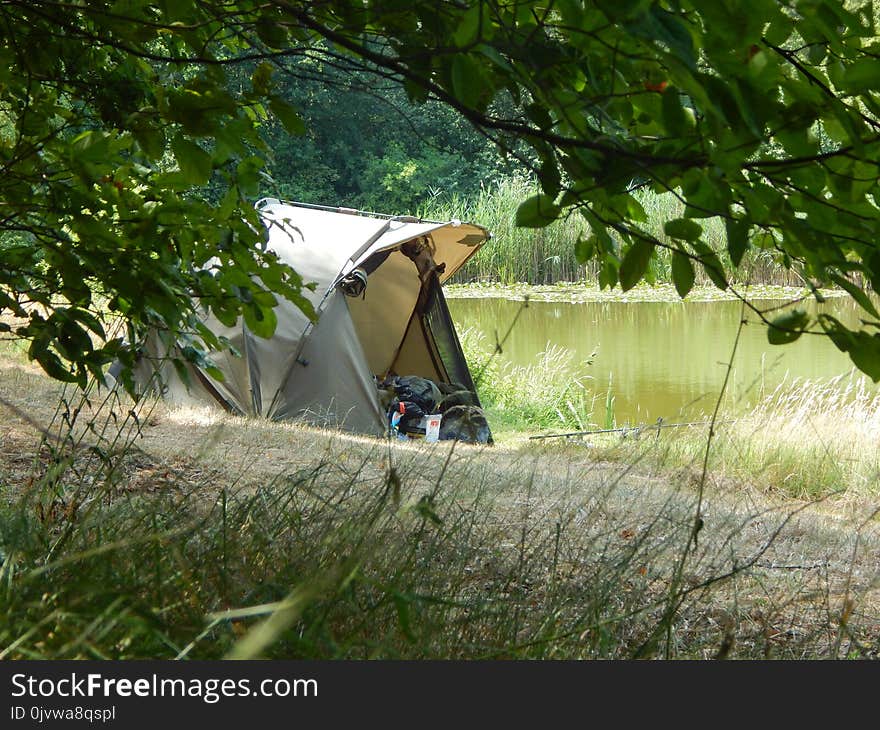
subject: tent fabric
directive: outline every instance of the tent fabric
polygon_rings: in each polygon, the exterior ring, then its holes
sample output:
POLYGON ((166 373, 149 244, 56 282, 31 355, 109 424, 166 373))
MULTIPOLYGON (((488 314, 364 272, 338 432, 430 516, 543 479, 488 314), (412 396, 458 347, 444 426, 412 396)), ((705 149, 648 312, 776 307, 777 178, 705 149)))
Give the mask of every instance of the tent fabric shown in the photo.
POLYGON ((340 292, 335 292, 331 297, 321 317, 279 391, 274 406, 266 415, 275 420, 302 419, 314 424, 364 433, 383 434, 386 428, 384 415, 378 401, 376 385, 366 363, 365 357, 348 311, 346 297, 340 292))
POLYGON ((367 287, 363 298, 351 300, 350 307, 351 313, 363 342, 370 368, 376 375, 384 375, 391 369, 416 304, 421 284, 414 263, 397 250, 369 277, 367 287))
POLYGON ((378 252, 399 248, 401 244, 422 236, 431 236, 436 246, 435 261, 446 264, 446 270, 440 277, 441 284, 449 279, 479 248, 490 236, 483 227, 457 221, 445 222, 411 222, 407 220, 385 219, 312 207, 295 206, 273 199, 265 199, 257 204, 261 216, 267 224, 269 232, 269 247, 303 276, 304 280, 318 282, 316 293, 319 299, 334 282, 378 252), (373 244, 363 248, 371 239, 373 244))
POLYGON ((382 434, 386 426, 375 383, 390 374, 413 375, 449 381, 455 373, 458 382, 471 381, 439 285, 457 271, 490 236, 483 227, 459 222, 430 222, 264 199, 256 207, 266 227, 266 246, 316 288, 303 291, 318 312, 314 323, 291 303, 281 300, 275 309, 278 321, 274 336, 268 339, 253 336, 242 320, 228 328, 206 311, 205 324, 215 333, 228 338, 238 354, 224 352, 213 355, 213 362, 224 375, 222 382, 187 362, 187 385, 168 360, 169 347, 156 334, 144 345, 142 361, 134 376, 143 386, 157 381, 164 396, 179 402, 216 403, 236 414, 258 416, 277 420, 296 419, 362 433, 382 434), (415 263, 399 247, 417 238, 427 243, 440 270, 431 276, 430 306, 437 311, 437 296, 447 316, 431 317, 415 310, 423 284, 415 263), (366 288, 361 297, 347 297, 337 285, 358 266, 368 273, 366 288))

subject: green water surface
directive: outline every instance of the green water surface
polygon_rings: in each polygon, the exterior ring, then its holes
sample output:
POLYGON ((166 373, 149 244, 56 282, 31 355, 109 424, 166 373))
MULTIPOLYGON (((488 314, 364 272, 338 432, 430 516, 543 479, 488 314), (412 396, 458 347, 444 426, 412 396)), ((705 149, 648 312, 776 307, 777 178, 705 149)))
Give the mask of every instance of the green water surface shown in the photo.
MULTIPOLYGON (((611 383, 617 424, 653 423, 660 417, 670 422, 701 417, 712 410, 720 393, 740 321, 746 320, 734 359, 726 404, 742 411, 782 382, 797 379, 824 380, 852 372, 852 362, 824 336, 803 336, 796 342, 782 347, 768 344, 765 326, 737 301, 712 302, 570 303, 531 302, 520 314, 500 357, 514 364, 528 365, 551 343, 573 350, 578 361, 587 360, 595 350, 593 362, 585 371, 591 376, 590 385, 597 395, 596 416, 600 423, 604 418, 605 395, 611 383)), ((448 303, 458 330, 473 328, 483 333, 489 345, 502 337, 524 304, 519 301, 488 299, 450 299, 448 303)), ((849 298, 833 298, 821 307, 851 327, 857 325, 860 310, 849 298)), ((759 308, 779 307, 781 302, 757 301, 759 308)), ((798 305, 816 313, 815 301, 798 305)))

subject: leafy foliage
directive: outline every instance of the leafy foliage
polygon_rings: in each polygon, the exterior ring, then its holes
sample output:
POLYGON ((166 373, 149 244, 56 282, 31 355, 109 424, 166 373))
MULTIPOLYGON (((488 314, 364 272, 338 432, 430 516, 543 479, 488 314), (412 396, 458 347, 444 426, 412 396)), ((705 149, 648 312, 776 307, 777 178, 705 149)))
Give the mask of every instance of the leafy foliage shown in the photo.
POLYGON ((194 360, 221 344, 203 325, 192 295, 231 325, 240 314, 260 334, 272 334, 276 294, 290 298, 309 312, 299 276, 259 246, 259 222, 249 198, 257 193, 263 160, 257 154, 264 146, 256 127, 267 118, 257 81, 231 94, 223 60, 243 52, 247 44, 225 34, 213 49, 193 58, 204 39, 222 29, 211 12, 192 2, 168 3, 163 8, 93 2, 83 6, 38 3, 4 3, 0 28, 0 165, 0 313, 14 315, 0 325, 7 334, 30 341, 29 353, 53 378, 82 384, 116 356, 130 363, 133 352, 123 345, 123 336, 136 345, 146 328, 159 328, 168 344, 190 340, 182 355, 194 360), (218 193, 215 205, 193 191, 210 180, 218 193), (128 326, 123 333, 115 326, 120 319, 128 326))
POLYGON ((337 204, 361 209, 410 214, 440 192, 449 195, 471 195, 493 181, 508 177, 519 162, 500 157, 495 146, 448 106, 432 100, 414 107, 400 83, 380 80, 365 70, 339 70, 325 59, 305 58, 286 62, 277 72, 276 89, 300 111, 306 130, 304 135, 294 137, 278 124, 264 125, 263 134, 270 152, 267 169, 275 181, 275 190, 280 197, 307 202, 337 204))
MULTIPOLYGON (((772 250, 814 288, 831 283, 846 289, 872 317, 858 334, 827 318, 797 323, 797 332, 819 327, 875 379, 880 325, 864 287, 880 285, 877 182, 880 163, 880 111, 874 85, 879 66, 873 2, 835 0, 732 0, 716 3, 663 0, 447 3, 334 0, 318 3, 193 0, 171 2, 60 4, 37 1, 4 3, 0 25, 2 145, 0 307, 28 320, 12 333, 32 341, 31 354, 54 376, 81 381, 121 349, 94 313, 96 296, 106 297, 110 311, 124 316, 135 336, 147 325, 166 329, 170 340, 187 331, 216 347, 189 302, 193 292, 226 322, 242 313, 268 334, 274 297, 258 283, 305 306, 298 277, 281 269, 271 255, 255 247, 257 224, 248 201, 259 193, 267 158, 304 190, 339 191, 339 185, 353 185, 351 199, 369 204, 371 191, 404 189, 401 180, 454 179, 456 145, 418 152, 386 134, 373 102, 348 103, 318 125, 304 94, 322 94, 341 78, 396 103, 387 86, 402 87, 423 129, 461 129, 444 112, 431 122, 439 104, 460 114, 503 152, 534 170, 542 188, 515 216, 521 225, 544 227, 563 215, 581 214, 591 231, 578 245, 578 258, 597 261, 602 285, 629 287, 650 274, 658 249, 673 248, 678 291, 687 292, 696 266, 721 289, 735 279, 705 238, 701 219, 724 220, 729 259, 736 267, 750 249, 772 250), (676 197, 684 203, 684 217, 667 223, 665 241, 654 236, 635 193, 642 189, 676 197), (315 144, 266 146, 257 129, 269 123, 291 135, 311 134, 315 144), (353 171, 343 164, 347 148, 372 145, 366 128, 380 140, 368 163, 353 171), (339 152, 325 154, 332 138, 339 152), (348 124, 364 114, 365 126, 348 124)), ((419 196, 401 195, 395 205, 414 206, 419 196)))
MULTIPOLYGON (((550 4, 489 2, 437 5, 419 2, 404 9, 383 4, 324 3, 292 16, 347 53, 354 53, 404 83, 414 101, 435 97, 452 106, 507 150, 517 138, 531 145, 530 161, 542 185, 542 195, 525 201, 516 218, 521 225, 546 226, 565 210, 578 210, 590 224, 593 236, 580 247, 581 255, 600 260, 603 285, 629 287, 650 273, 650 262, 659 247, 675 246, 676 282, 683 293, 689 288, 694 263, 719 287, 727 288, 731 278, 718 255, 703 239, 699 219, 716 217, 726 221, 728 253, 735 266, 750 248, 770 248, 815 288, 829 283, 844 287, 871 312, 863 284, 879 282, 877 178, 880 122, 873 81, 877 70, 874 4, 831 0, 743 0, 721 3, 665 2, 584 3, 566 0, 550 4), (682 199, 686 217, 668 223, 666 232, 674 241, 660 241, 651 234, 634 193, 645 188, 682 199), (513 114, 493 106, 501 97, 514 100, 513 114)), ((822 320, 817 323, 848 351, 861 368, 872 358, 877 333, 850 334, 841 325, 822 320)))

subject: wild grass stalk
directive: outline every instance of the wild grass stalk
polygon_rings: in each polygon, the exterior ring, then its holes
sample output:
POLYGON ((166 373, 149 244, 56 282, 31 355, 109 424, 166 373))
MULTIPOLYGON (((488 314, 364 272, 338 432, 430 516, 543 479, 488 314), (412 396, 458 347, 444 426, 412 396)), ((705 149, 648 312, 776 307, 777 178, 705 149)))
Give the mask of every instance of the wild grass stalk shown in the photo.
POLYGON ((569 349, 549 343, 544 351, 538 354, 533 362, 525 366, 515 365, 498 357, 496 350, 482 333, 470 328, 459 332, 463 350, 472 372, 479 373, 477 386, 480 398, 495 432, 531 432, 546 428, 587 429, 593 422, 597 399, 592 386, 592 377, 589 372, 592 359, 576 363, 574 353, 569 349))

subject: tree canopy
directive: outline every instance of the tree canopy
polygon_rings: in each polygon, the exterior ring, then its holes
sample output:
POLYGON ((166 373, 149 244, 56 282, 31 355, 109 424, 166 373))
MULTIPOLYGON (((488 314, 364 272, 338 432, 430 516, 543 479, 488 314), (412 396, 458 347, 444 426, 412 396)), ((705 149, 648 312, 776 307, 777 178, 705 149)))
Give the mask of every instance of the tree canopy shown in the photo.
MULTIPOLYGON (((486 139, 536 173, 542 191, 520 205, 516 220, 521 226, 542 227, 563 215, 583 215, 592 232, 577 242, 578 258, 600 262, 602 285, 631 288, 643 278, 658 247, 673 248, 673 280, 684 297, 700 266, 721 289, 750 248, 774 249, 816 294, 825 284, 845 288, 866 311, 862 329, 852 332, 832 316, 796 309, 768 323, 770 342, 788 343, 807 331, 823 332, 874 380, 880 379, 880 319, 869 291, 880 286, 878 167, 880 163, 880 54, 873 3, 838 0, 510 0, 431 1, 329 0, 305 4, 276 0, 127 0, 61 3, 36 0, 0 1, 0 254, 0 308, 22 317, 25 323, 0 325, 30 343, 30 353, 52 376, 79 382, 125 350, 96 312, 122 315, 134 343, 145 327, 158 327, 169 340, 192 339, 184 354, 196 360, 221 343, 200 326, 193 294, 229 323, 241 314, 256 333, 272 333, 275 295, 289 297, 308 310, 300 278, 257 245, 259 224, 251 203, 269 183, 261 175, 272 152, 260 128, 280 122, 291 135, 305 134, 305 100, 290 92, 290 78, 325 83, 354 76, 403 90, 415 110, 442 107, 456 112, 486 139), (642 188, 677 197, 685 204, 684 217, 666 222, 663 242, 651 235, 634 192, 642 188), (716 217, 726 222, 726 253, 704 242, 702 220, 716 217)), ((318 168, 312 158, 290 160, 289 178, 345 172, 318 168)))

